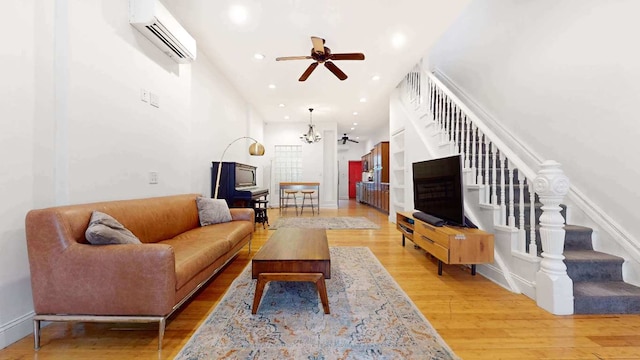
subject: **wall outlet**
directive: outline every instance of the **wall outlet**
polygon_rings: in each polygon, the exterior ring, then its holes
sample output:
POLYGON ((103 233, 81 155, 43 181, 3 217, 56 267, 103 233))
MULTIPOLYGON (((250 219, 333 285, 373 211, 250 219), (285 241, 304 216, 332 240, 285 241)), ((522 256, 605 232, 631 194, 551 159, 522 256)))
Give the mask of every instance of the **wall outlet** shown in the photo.
POLYGON ((149 92, 145 89, 141 89, 140 92, 141 101, 148 103, 149 101, 149 92))
POLYGON ((150 104, 155 107, 159 108, 159 97, 157 94, 151 93, 150 94, 150 104))
POLYGON ((158 184, 158 172, 150 172, 149 175, 149 184, 158 184))

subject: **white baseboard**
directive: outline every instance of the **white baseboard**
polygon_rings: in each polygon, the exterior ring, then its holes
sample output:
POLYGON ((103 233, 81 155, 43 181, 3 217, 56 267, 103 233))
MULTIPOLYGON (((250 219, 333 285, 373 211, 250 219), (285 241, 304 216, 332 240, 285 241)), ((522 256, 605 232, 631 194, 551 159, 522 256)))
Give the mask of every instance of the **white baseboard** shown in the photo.
POLYGON ((480 274, 486 278, 508 290, 514 292, 511 285, 507 281, 503 272, 500 268, 491 264, 477 264, 476 267, 477 273, 480 274))
POLYGON ((4 348, 21 339, 33 332, 33 316, 36 314, 32 311, 24 315, 5 324, 0 324, 0 349, 4 348))

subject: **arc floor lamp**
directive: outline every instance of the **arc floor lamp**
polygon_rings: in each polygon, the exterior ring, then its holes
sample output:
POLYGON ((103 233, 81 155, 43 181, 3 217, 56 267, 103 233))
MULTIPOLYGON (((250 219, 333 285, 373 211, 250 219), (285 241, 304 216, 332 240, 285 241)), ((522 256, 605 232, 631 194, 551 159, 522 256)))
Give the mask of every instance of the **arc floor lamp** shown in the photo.
POLYGON ((249 146, 249 154, 252 156, 263 156, 265 152, 264 146, 255 139, 251 137, 247 136, 243 136, 236 139, 229 143, 223 152, 218 166, 215 187, 215 191, 214 198, 218 198, 219 183, 221 175, 221 171, 223 164, 223 160, 224 156, 231 145, 240 140, 245 139, 249 139, 254 142, 249 146))

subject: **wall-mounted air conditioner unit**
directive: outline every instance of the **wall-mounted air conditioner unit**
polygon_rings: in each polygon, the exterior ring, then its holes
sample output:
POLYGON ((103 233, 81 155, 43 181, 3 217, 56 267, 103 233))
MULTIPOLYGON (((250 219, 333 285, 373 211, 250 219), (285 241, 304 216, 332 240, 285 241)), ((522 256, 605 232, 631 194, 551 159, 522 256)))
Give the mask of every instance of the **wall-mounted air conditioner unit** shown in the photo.
POLYGON ((165 7, 161 4, 159 0, 129 0, 130 16, 129 22, 146 37, 178 63, 188 63, 196 59, 196 41, 178 22, 165 7))

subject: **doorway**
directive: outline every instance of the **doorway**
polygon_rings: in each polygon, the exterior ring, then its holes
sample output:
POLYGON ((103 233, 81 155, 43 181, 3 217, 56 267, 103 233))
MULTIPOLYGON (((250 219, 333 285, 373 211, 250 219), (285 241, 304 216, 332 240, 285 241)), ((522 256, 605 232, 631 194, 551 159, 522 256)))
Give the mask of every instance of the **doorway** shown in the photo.
POLYGON ((356 199, 356 183, 361 181, 362 175, 362 161, 349 161, 348 166, 348 193, 349 199, 356 199))

